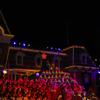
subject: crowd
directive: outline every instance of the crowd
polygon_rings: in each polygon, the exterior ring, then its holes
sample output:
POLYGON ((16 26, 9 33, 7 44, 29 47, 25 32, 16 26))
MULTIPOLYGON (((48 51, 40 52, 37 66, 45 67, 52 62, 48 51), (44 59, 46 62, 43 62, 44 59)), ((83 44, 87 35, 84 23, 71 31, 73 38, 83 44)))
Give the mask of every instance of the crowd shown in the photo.
POLYGON ((47 80, 43 79, 45 78, 40 79, 40 78, 34 80, 33 78, 33 80, 29 80, 28 77, 23 80, 21 77, 16 81, 7 79, 0 79, 0 100, 82 100, 82 96, 83 90, 80 86, 81 85, 75 84, 71 84, 61 83, 57 83, 51 82, 47 80))

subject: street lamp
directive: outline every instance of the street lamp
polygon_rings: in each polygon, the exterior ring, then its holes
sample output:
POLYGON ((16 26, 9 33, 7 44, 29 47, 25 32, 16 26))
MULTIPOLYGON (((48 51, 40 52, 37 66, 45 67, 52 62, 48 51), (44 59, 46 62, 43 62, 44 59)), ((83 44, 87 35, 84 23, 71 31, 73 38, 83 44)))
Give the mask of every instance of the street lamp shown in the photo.
POLYGON ((3 70, 3 74, 7 74, 7 71, 5 70, 3 70))

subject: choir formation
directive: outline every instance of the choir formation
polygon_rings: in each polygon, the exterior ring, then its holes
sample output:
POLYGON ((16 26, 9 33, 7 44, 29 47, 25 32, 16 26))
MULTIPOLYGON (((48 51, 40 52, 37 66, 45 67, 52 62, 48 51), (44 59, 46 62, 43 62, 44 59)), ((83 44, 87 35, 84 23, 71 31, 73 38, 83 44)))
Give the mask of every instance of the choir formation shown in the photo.
POLYGON ((54 82, 52 80, 52 82, 48 80, 43 79, 45 78, 40 79, 40 78, 34 80, 33 78, 33 80, 29 80, 28 77, 23 80, 21 77, 16 81, 15 81, 7 79, 0 79, 0 95, 1 99, 0 100, 82 100, 82 96, 83 90, 81 86, 77 84, 70 84, 54 82))
POLYGON ((38 73, 35 79, 33 79, 29 80, 28 77, 27 77, 23 79, 22 78, 21 76, 17 81, 3 78, 0 79, 0 100, 86 100, 84 96, 84 87, 79 85, 76 80, 70 77, 69 74, 59 70, 60 69, 56 66, 55 68, 53 63, 51 66, 48 62, 48 64, 49 70, 43 71, 40 76, 38 73))

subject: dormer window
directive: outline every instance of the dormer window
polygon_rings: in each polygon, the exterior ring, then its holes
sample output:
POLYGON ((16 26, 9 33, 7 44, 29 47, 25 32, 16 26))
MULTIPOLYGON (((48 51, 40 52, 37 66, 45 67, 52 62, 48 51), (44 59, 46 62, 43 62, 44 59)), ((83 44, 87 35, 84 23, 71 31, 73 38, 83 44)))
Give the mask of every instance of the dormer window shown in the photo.
POLYGON ((23 58, 25 54, 24 54, 20 51, 16 53, 16 65, 23 65, 23 58))
POLYGON ((42 57, 41 56, 37 54, 35 58, 35 65, 37 66, 41 66, 42 64, 42 57))
POLYGON ((60 62, 61 58, 59 56, 55 56, 57 57, 54 57, 54 65, 60 68, 60 62))
POLYGON ((41 65, 41 59, 39 58, 37 58, 37 66, 41 65))
POLYGON ((82 57, 82 62, 85 63, 86 61, 84 54, 82 57))
POLYGON ((55 66, 59 66, 59 62, 57 58, 55 61, 55 66))
POLYGON ((17 64, 22 64, 22 56, 18 55, 17 58, 17 64))
POLYGON ((87 64, 87 59, 88 55, 85 51, 85 53, 83 53, 80 55, 81 59, 81 63, 83 64, 87 64))

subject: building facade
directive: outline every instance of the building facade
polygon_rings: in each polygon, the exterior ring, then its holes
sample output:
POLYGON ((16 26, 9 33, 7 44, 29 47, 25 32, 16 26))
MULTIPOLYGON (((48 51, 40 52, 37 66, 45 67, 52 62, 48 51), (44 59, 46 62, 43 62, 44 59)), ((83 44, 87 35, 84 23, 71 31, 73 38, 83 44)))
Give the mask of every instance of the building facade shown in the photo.
POLYGON ((9 29, 3 16, 1 10, 0 13, 0 70, 6 69, 5 70, 7 71, 7 75, 9 75, 9 76, 12 80, 16 80, 19 76, 32 76, 30 75, 37 73, 35 72, 39 72, 42 70, 47 70, 47 68, 46 64, 47 60, 51 63, 54 63, 55 66, 57 66, 62 70, 71 74, 71 77, 76 78, 77 82, 81 85, 84 85, 88 90, 89 86, 92 87, 95 91, 96 87, 96 74, 99 69, 95 64, 88 53, 85 47, 81 46, 78 46, 74 45, 61 50, 62 51, 54 51, 42 50, 26 48, 25 47, 11 46, 9 45, 12 38, 14 37, 9 30, 9 29))

